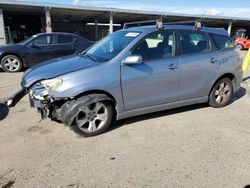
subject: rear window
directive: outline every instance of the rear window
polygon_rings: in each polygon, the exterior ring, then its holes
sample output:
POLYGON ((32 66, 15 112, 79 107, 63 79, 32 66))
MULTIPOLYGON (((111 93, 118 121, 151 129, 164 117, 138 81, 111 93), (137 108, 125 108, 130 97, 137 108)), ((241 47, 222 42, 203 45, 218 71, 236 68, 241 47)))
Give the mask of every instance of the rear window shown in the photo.
POLYGON ((64 35, 58 35, 58 36, 57 40, 58 44, 71 43, 73 42, 73 37, 72 36, 64 35))
POLYGON ((229 36, 225 36, 221 35, 211 34, 213 39, 214 39, 215 44, 218 49, 229 48, 234 48, 234 44, 232 40, 229 36))

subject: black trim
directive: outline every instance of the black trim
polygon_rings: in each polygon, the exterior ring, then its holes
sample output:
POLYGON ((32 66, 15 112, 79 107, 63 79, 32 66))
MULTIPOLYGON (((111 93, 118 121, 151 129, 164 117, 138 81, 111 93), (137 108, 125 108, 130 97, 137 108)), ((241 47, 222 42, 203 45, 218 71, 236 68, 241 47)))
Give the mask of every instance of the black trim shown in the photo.
POLYGON ((7 103, 8 107, 14 107, 25 95, 29 92, 24 88, 18 91, 6 100, 5 103, 6 105, 7 103), (8 101, 12 102, 8 105, 8 101))

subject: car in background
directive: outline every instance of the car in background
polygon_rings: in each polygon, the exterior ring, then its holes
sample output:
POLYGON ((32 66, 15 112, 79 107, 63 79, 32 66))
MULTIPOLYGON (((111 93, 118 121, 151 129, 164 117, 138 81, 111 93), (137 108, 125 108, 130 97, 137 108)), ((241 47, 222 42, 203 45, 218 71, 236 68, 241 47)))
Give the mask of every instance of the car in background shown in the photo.
POLYGON ((236 47, 241 50, 245 49, 249 49, 250 45, 250 38, 249 40, 247 35, 246 37, 246 30, 244 29, 239 29, 234 36, 234 39, 236 47))
POLYGON ((19 43, 15 44, 0 46, 0 61, 1 67, 4 71, 9 72, 17 72, 21 71, 24 67, 31 67, 31 66, 47 60, 73 54, 79 50, 81 51, 86 49, 94 43, 80 36, 74 34, 66 33, 55 32, 53 33, 41 33, 33 36, 19 43))

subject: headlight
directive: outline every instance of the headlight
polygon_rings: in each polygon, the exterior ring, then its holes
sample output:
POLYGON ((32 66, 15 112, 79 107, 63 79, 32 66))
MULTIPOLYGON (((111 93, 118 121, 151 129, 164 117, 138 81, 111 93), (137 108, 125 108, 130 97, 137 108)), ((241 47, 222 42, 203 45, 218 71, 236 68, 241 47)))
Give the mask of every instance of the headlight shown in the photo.
POLYGON ((53 78, 55 79, 44 80, 40 82, 40 85, 44 87, 48 90, 49 93, 55 90, 62 85, 63 81, 61 78, 53 78))
POLYGON ((33 98, 40 100, 45 100, 46 97, 52 92, 62 85, 63 81, 61 78, 56 78, 52 79, 45 80, 38 82, 30 88, 30 97, 33 98))

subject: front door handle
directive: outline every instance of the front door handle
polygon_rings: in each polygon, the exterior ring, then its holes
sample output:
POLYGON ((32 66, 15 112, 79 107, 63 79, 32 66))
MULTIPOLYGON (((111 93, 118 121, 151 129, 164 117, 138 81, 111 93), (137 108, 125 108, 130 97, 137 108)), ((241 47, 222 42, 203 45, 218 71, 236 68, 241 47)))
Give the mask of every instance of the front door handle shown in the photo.
POLYGON ((170 64, 168 67, 168 69, 173 70, 177 69, 178 67, 179 69, 179 66, 175 64, 170 64))
POLYGON ((45 48, 49 49, 52 49, 52 46, 48 46, 45 48))
POLYGON ((215 58, 211 58, 210 60, 211 64, 212 62, 213 64, 218 62, 219 61, 215 58))

